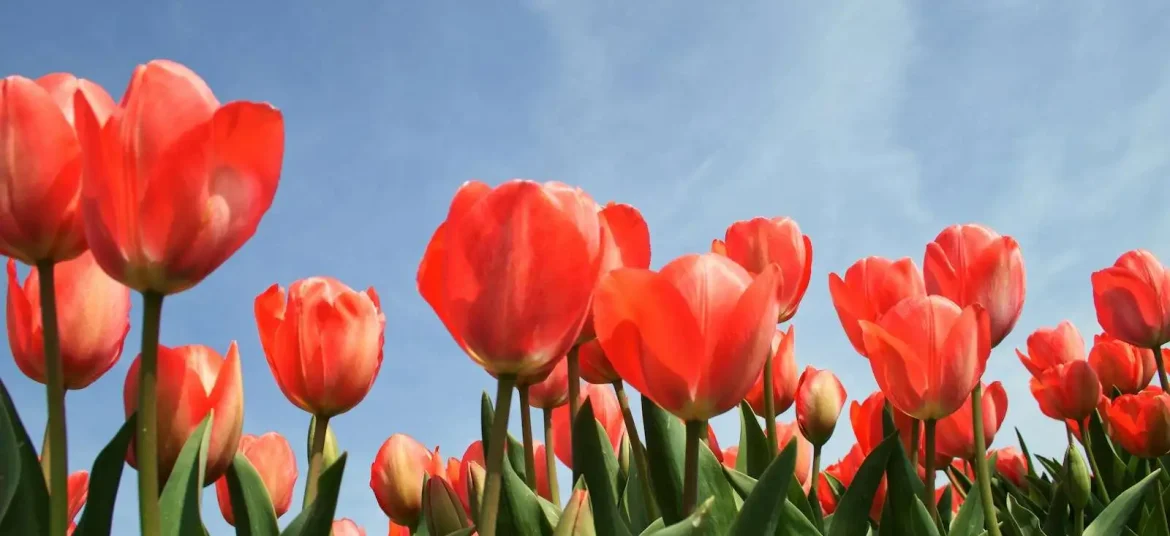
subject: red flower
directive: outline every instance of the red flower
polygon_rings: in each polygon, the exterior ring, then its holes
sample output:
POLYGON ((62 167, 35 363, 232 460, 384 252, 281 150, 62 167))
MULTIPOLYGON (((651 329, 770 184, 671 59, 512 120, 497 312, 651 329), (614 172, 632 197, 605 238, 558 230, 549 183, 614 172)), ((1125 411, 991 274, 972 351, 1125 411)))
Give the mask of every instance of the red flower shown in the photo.
POLYGON ((881 257, 868 257, 858 261, 847 269, 843 278, 834 273, 829 274, 829 288, 833 303, 843 328, 856 351, 862 356, 866 355, 859 321, 877 322, 881 316, 903 299, 926 295, 922 273, 910 258, 902 258, 894 262, 881 257))

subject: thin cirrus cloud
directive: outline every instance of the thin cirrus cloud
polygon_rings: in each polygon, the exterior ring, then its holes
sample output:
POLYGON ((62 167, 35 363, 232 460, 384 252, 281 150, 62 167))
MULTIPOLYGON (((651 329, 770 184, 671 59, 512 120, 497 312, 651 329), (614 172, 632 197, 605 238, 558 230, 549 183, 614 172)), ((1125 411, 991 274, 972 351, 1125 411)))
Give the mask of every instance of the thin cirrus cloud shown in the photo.
MULTIPOLYGON (((221 99, 266 99, 283 108, 288 127, 284 177, 276 202, 253 241, 206 282, 165 305, 164 344, 203 343, 222 351, 236 338, 244 363, 247 431, 286 434, 303 464, 305 417, 283 399, 268 371, 252 320, 252 299, 269 285, 321 273, 380 292, 388 316, 386 363, 367 401, 335 422, 336 434, 350 456, 339 514, 379 532, 386 522, 367 486, 369 464, 384 438, 402 431, 455 457, 478 435, 479 394, 491 381, 460 352, 413 287, 416 263, 458 183, 473 177, 494 182, 516 176, 580 183, 600 200, 626 201, 642 209, 654 236, 654 266, 705 248, 733 221, 759 215, 794 216, 815 243, 813 283, 795 320, 797 360, 837 371, 853 398, 865 397, 876 386, 842 334, 827 293, 826 276, 867 255, 921 259, 925 243, 947 224, 978 220, 1020 240, 1028 270, 1028 298, 1018 327, 994 355, 987 378, 1004 381, 1012 403, 996 447, 1014 443, 1011 426, 1026 430, 1033 450, 1053 454, 1061 448, 1060 424, 1041 416, 1027 389, 1026 373, 1012 352, 1033 329, 1071 319, 1088 339, 1096 330, 1088 276, 1127 249, 1144 246, 1169 261, 1170 212, 1161 207, 1170 187, 1170 69, 1163 62, 1170 12, 1155 1, 1038 3, 1004 0, 967 5, 922 2, 706 3, 535 0, 494 4, 354 2, 341 7, 297 0, 276 11, 251 5, 221 10, 213 3, 73 8, 65 18, 31 2, 6 9, 0 49, 23 51, 5 62, 7 70, 33 76, 64 69, 99 82, 117 96, 135 64, 160 56, 183 61, 205 77, 221 99)), ((122 362, 90 389, 69 394, 72 469, 86 468, 120 422, 121 382, 139 345, 136 315, 122 362)), ((44 392, 3 358, 0 371, 32 436, 41 436, 44 392)), ((121 490, 115 531, 134 532, 136 503, 131 470, 121 490)), ((830 462, 843 455, 852 442, 846 416, 824 454, 830 462)), ((726 415, 713 423, 725 447, 738 438, 737 419, 726 415)), ((208 494, 205 518, 211 534, 229 533, 208 494)))

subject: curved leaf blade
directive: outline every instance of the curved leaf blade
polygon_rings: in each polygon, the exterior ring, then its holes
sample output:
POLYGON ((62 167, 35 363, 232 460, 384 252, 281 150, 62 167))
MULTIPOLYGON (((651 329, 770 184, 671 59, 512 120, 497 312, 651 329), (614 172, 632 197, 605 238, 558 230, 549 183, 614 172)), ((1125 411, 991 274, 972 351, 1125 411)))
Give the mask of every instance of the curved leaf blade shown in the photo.
POLYGON ((317 497, 307 508, 303 509, 281 533, 282 536, 304 536, 330 534, 338 499, 343 475, 348 456, 348 452, 343 452, 334 463, 328 466, 322 473, 319 479, 317 497))
POLYGON ((276 514, 266 487, 259 473, 243 454, 237 453, 225 476, 228 488, 237 536, 276 536, 280 533, 276 514))
POLYGON ((125 460, 136 428, 136 412, 128 418, 118 432, 98 454, 90 471, 88 498, 80 520, 73 536, 103 536, 111 534, 114 509, 121 477, 125 466, 125 460))
POLYGON ((211 411, 188 438, 179 455, 159 499, 162 531, 163 535, 188 536, 203 536, 204 532, 201 517, 201 500, 210 432, 214 416, 211 411))

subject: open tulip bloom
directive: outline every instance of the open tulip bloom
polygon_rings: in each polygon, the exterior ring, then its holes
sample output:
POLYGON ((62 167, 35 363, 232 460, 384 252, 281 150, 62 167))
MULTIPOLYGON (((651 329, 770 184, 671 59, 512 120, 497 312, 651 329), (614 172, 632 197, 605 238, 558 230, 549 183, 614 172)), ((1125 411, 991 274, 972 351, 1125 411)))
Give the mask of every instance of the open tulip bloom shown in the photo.
MULTIPOLYGON (((812 278, 813 241, 792 218, 770 214, 736 221, 705 252, 680 255, 651 270, 651 232, 639 209, 619 202, 598 203, 581 187, 516 179, 493 185, 473 180, 459 187, 421 254, 416 289, 473 368, 495 383, 495 396, 481 395, 479 427, 465 443, 442 450, 395 429, 394 411, 387 411, 385 442, 368 458, 370 499, 388 519, 369 526, 396 536, 789 535, 1074 536, 1124 534, 1168 536, 1166 461, 1170 455, 1170 408, 1163 346, 1170 341, 1170 273, 1150 251, 1132 250, 1083 280, 1100 327, 1089 346, 1070 321, 1033 327, 1000 382, 985 375, 993 349, 1018 325, 1026 293, 1023 253, 1017 240, 979 224, 949 225, 925 245, 921 268, 910 258, 865 257, 826 278, 847 359, 871 373, 878 390, 852 401, 836 374, 796 347, 795 327, 812 278), (1003 439, 1009 392, 1027 387, 1041 413, 1066 428, 1066 454, 1047 457, 1020 444, 987 449, 1003 439), (721 445, 709 421, 731 412, 741 424, 737 443, 721 445), (508 433, 514 392, 521 406, 520 439, 508 433), (822 449, 835 440, 847 454, 822 466, 822 449), (557 460, 573 473, 572 489, 558 489, 557 460), (836 426, 847 406, 850 426, 836 426)), ((285 127, 282 112, 265 102, 220 102, 200 76, 174 61, 156 60, 135 68, 120 102, 94 83, 65 73, 0 79, 0 253, 7 257, 6 327, 15 367, 46 389, 45 441, 38 451, 0 380, 0 535, 99 536, 135 532, 112 523, 118 500, 137 506, 138 533, 148 536, 203 534, 201 492, 214 485, 218 512, 241 536, 367 535, 348 515, 355 499, 338 497, 354 466, 329 424, 366 401, 383 366, 387 314, 377 291, 323 275, 254 290, 255 327, 273 383, 306 422, 304 444, 248 427, 271 416, 245 412, 245 359, 232 338, 174 347, 160 343, 163 297, 197 289, 256 233, 276 194, 283 165, 285 127), (121 404, 125 420, 84 471, 69 456, 64 393, 88 388, 119 363, 131 323, 141 327, 141 350, 125 365, 121 404), (134 468, 138 498, 117 496, 126 464, 134 468), (131 312, 131 291, 143 294, 141 316, 131 312), (293 497, 302 474, 304 495, 293 497)))

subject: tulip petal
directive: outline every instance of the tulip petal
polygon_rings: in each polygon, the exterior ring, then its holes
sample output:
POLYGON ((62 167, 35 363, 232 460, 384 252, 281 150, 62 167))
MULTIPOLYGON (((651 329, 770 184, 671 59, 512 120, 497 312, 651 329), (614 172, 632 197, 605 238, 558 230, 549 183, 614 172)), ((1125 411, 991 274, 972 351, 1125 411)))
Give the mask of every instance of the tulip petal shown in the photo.
POLYGON ((922 418, 924 407, 923 392, 919 391, 919 383, 912 379, 907 361, 917 364, 919 359, 914 357, 917 350, 895 337, 883 327, 871 322, 863 320, 858 323, 862 332, 864 344, 876 382, 891 404, 904 413, 917 418, 922 418))
POLYGON ((841 324, 850 342, 858 353, 864 357, 866 356, 860 328, 858 323, 865 311, 865 306, 859 302, 841 277, 834 273, 829 273, 829 289, 832 302, 841 324))
POLYGON ((1115 266, 1093 273, 1091 277, 1094 303, 1098 321, 1104 331, 1123 341, 1143 348, 1153 346, 1157 341, 1150 340, 1150 326, 1161 326, 1161 313, 1158 298, 1150 289, 1149 284, 1137 274, 1125 268, 1115 266))
POLYGON ((1024 263, 1017 243, 1012 237, 998 237, 981 251, 970 267, 967 279, 978 284, 968 286, 960 303, 969 304, 977 303, 985 306, 992 321, 991 343, 995 347, 1011 330, 1017 321, 1024 302, 1026 288, 1024 263))
POLYGON ((34 320, 30 301, 19 283, 16 264, 12 258, 7 261, 7 272, 8 278, 6 315, 8 339, 15 362, 24 374, 35 381, 43 383, 45 378, 43 351, 40 347, 40 322, 34 320))
POLYGON ((123 157, 118 133, 123 114, 120 109, 115 109, 103 125, 83 93, 79 92, 74 95, 76 129, 84 160, 81 205, 87 243, 100 266, 116 280, 125 282, 127 262, 132 255, 136 260, 140 254, 138 243, 138 184, 128 179, 122 167, 128 163, 123 157))
POLYGON ((942 247, 936 241, 927 244, 923 268, 925 286, 928 294, 945 296, 955 300, 959 299, 960 276, 957 269, 952 264, 942 247))
POLYGON ((232 341, 227 352, 226 359, 221 365, 213 388, 208 395, 208 403, 214 412, 211 434, 209 441, 205 482, 211 483, 218 479, 227 469, 230 464, 239 443, 244 412, 244 408, 241 366, 237 343, 232 341))
POLYGON ((599 214, 611 233, 613 243, 606 246, 606 268, 613 269, 618 267, 649 268, 651 257, 651 241, 648 227, 640 212, 634 207, 626 204, 608 203, 599 214))
POLYGON ((939 409, 940 416, 952 413, 966 400, 964 394, 971 392, 978 383, 984 372, 991 348, 989 316, 979 304, 966 307, 952 325, 937 360, 931 368, 935 376, 930 383, 936 389, 933 398, 946 403, 939 409))
MULTIPOLYGON (((735 407, 746 395, 758 377, 771 350, 771 343, 776 333, 774 320, 777 316, 779 309, 775 291, 781 277, 779 267, 774 264, 767 267, 742 294, 731 313, 724 321, 722 329, 715 334, 718 338, 713 352, 698 378, 697 399, 713 405, 711 417, 721 414, 735 407), (721 395, 712 399, 710 395, 721 395)), ((773 392, 764 396, 775 396, 773 392)))

